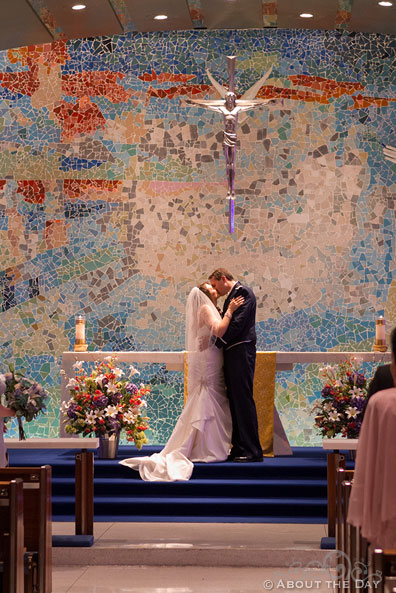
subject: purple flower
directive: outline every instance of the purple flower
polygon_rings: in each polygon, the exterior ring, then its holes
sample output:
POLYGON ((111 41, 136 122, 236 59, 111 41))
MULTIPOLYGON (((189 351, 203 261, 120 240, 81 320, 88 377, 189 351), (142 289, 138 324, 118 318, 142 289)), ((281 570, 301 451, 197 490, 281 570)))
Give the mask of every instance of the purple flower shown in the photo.
POLYGON ((365 408, 366 404, 366 399, 362 397, 355 397, 351 398, 351 405, 361 411, 365 408))
POLYGON ((364 385, 366 379, 365 378, 363 374, 357 372, 353 372, 348 378, 348 382, 352 385, 357 385, 355 386, 360 387, 364 385))
POLYGON ((77 418, 76 410, 77 406, 77 404, 76 403, 72 403, 69 407, 67 411, 67 414, 69 418, 73 419, 77 418))
POLYGON ((103 395, 97 396, 95 396, 92 403, 97 407, 105 407, 108 405, 109 399, 109 398, 102 394, 103 395))
POLYGON ((365 376, 364 375, 360 373, 356 373, 356 385, 359 387, 363 386, 365 384, 366 380, 365 376))
POLYGON ((115 418, 109 418, 109 423, 112 431, 116 433, 120 432, 120 426, 119 421, 115 418))
POLYGON ((335 400, 333 402, 333 407, 338 411, 342 411, 345 405, 343 401, 339 401, 335 400))
POLYGON ((128 383, 125 388, 131 395, 135 395, 138 391, 138 387, 133 383, 128 383))
POLYGON ((122 394, 119 392, 118 392, 110 395, 109 399, 111 403, 116 405, 117 404, 119 403, 122 397, 122 394))

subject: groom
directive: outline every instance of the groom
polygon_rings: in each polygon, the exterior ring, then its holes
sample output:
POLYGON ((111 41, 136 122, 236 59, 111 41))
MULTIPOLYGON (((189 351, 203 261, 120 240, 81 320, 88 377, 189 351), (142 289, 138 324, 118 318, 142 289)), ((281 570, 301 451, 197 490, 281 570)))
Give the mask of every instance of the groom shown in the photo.
POLYGON ((224 350, 224 370, 227 395, 229 399, 233 425, 232 444, 230 459, 237 462, 254 462, 264 460, 258 434, 257 412, 253 398, 253 382, 256 354, 256 338, 255 325, 256 299, 252 290, 236 281, 231 273, 223 268, 218 268, 209 277, 210 282, 221 297, 228 294, 223 307, 223 316, 231 299, 240 296, 244 296, 244 304, 233 313, 229 326, 223 337, 217 339, 216 345, 224 350))

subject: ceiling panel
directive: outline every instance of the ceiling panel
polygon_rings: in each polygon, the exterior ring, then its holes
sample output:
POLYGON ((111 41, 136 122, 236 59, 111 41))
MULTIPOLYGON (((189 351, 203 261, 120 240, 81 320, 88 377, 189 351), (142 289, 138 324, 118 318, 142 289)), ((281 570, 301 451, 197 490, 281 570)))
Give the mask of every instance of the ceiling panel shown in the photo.
POLYGON ((278 28, 283 28, 320 29, 334 29, 338 3, 337 0, 278 0, 278 28), (302 18, 298 15, 302 13, 309 13, 313 14, 313 18, 302 18))
POLYGON ((123 30, 108 0, 84 0, 87 9, 78 11, 72 10, 71 6, 77 2, 70 0, 44 0, 46 6, 55 19, 57 25, 60 26, 67 38, 91 37, 95 36, 121 34, 123 30))
POLYGON ((24 46, 44 43, 52 41, 52 37, 28 3, 24 0, 0 0, 0 50, 24 46))
POLYGON ((376 1, 370 0, 354 0, 354 8, 352 14, 350 25, 350 30, 355 31, 396 34, 396 1, 392 7, 380 7, 376 1))
POLYGON ((173 30, 183 30, 192 28, 192 23, 188 6, 186 0, 124 0, 135 26, 136 30, 146 32, 152 31, 173 30), (166 14, 169 18, 165 20, 154 20, 154 16, 159 14, 166 14))
POLYGON ((261 0, 245 0, 241 2, 237 0, 201 0, 201 6, 207 28, 212 29, 234 28, 238 29, 253 28, 262 28, 263 24, 261 4, 261 0))
MULTIPOLYGON (((198 0, 122 0, 83 0, 87 7, 84 11, 73 11, 71 7, 75 0, 0 0, 0 50, 50 42, 54 35, 68 39, 119 34, 132 30, 145 32, 185 30, 193 27, 188 5, 199 6, 198 0), (31 6, 39 6, 48 22, 54 22, 50 31, 31 6), (168 14, 168 20, 157 21, 152 18, 158 14, 168 14), (112 5, 120 10, 118 18, 112 5)), ((337 7, 342 5, 342 0, 273 0, 277 8, 277 28, 300 29, 321 29, 334 30, 336 21, 337 7), (311 12, 315 16, 311 19, 303 19, 298 15, 302 12, 311 12)), ((263 28, 262 0, 199 0, 202 14, 202 20, 194 21, 206 26, 209 30, 222 28, 226 29, 263 28)), ((393 7, 378 7, 378 0, 354 0, 351 19, 347 30, 355 31, 396 34, 396 0, 393 7)))

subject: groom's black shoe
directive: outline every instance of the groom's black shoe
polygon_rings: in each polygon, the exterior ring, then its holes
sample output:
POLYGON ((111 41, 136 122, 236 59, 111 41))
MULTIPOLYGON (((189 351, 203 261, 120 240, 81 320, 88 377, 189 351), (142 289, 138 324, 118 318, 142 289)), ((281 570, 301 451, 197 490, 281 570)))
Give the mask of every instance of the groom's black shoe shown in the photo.
POLYGON ((263 456, 257 456, 259 457, 251 456, 236 456, 232 458, 232 461, 240 463, 255 462, 262 462, 263 460, 263 456))

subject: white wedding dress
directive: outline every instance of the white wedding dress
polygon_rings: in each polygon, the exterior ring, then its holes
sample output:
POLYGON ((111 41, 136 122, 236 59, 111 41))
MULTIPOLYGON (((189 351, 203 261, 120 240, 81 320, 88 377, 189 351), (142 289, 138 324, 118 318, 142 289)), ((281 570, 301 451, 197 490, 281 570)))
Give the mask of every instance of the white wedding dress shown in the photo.
POLYGON ((187 364, 187 380, 188 396, 186 404, 167 443, 161 452, 148 457, 139 457, 122 460, 121 464, 139 471, 141 478, 146 481, 165 481, 188 480, 191 476, 193 469, 193 462, 213 462, 227 460, 231 444, 232 423, 228 400, 225 393, 225 386, 223 374, 223 352, 214 345, 214 333, 217 325, 221 320, 220 314, 207 296, 196 287, 190 293, 187 304, 187 324, 186 341, 188 349, 187 364))

